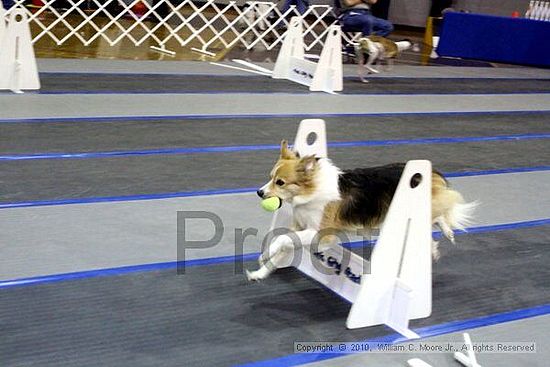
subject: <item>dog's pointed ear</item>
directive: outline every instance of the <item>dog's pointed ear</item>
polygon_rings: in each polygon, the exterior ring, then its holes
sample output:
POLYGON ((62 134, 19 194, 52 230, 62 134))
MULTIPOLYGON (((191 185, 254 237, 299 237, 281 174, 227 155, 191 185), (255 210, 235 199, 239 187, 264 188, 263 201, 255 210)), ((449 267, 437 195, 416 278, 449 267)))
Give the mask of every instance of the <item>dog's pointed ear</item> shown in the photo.
POLYGON ((281 142, 280 153, 280 158, 283 159, 292 159, 296 158, 296 156, 294 152, 288 148, 288 143, 286 140, 282 140, 281 142))
POLYGON ((298 170, 303 172, 307 174, 309 174, 313 172, 317 166, 318 158, 317 158, 313 155, 309 155, 302 158, 301 158, 298 166, 298 170))

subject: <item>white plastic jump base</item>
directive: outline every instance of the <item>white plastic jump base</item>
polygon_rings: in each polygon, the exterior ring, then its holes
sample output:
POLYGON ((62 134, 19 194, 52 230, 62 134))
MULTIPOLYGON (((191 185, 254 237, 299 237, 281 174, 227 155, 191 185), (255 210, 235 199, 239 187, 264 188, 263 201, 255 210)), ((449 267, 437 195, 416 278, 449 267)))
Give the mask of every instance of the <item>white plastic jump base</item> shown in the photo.
POLYGON ((268 69, 252 63, 244 60, 236 59, 231 60, 236 63, 247 67, 262 73, 265 75, 271 76, 272 75, 272 71, 268 69))
POLYGON ((40 89, 40 84, 34 51, 32 45, 30 29, 27 14, 23 8, 18 6, 11 9, 9 16, 9 21, 3 36, 0 40, 0 90, 11 90, 15 93, 22 93, 22 90, 35 90, 40 89))
POLYGON ((339 92, 343 90, 343 65, 342 67, 341 41, 342 35, 340 26, 333 25, 328 28, 327 37, 318 62, 307 60, 305 56, 305 50, 303 38, 303 31, 302 20, 298 17, 292 17, 288 30, 277 58, 272 77, 276 79, 287 79, 303 85, 308 86, 310 91, 321 91, 329 93, 339 92))
MULTIPOLYGON (((408 161, 404 170, 372 254, 370 264, 361 257, 338 244, 326 247, 311 256, 309 247, 300 248, 301 253, 295 254, 293 263, 288 263, 353 304, 347 319, 346 326, 351 329, 385 324, 409 339, 419 336, 408 328, 408 320, 429 317, 432 309, 431 258, 431 162, 423 160, 408 161), (412 185, 412 178, 420 175, 420 183, 416 186, 412 185)), ((303 156, 312 154, 321 157, 327 157, 325 122, 319 119, 307 119, 300 123, 293 149, 303 156)), ((292 210, 289 205, 285 204, 274 214, 271 229, 291 226, 292 210)))
POLYGON ((467 353, 466 355, 460 352, 455 352, 454 355, 455 360, 456 360, 466 367, 482 367, 478 364, 474 350, 473 344, 470 337, 469 333, 463 333, 464 342, 467 347, 467 353))
POLYGON ((414 358, 407 361, 407 365, 410 367, 432 367, 431 365, 422 360, 418 358, 414 358))
MULTIPOLYGON (((467 348, 467 355, 460 352, 455 352, 453 355, 455 360, 461 364, 466 367, 483 367, 478 364, 474 350, 474 347, 469 334, 467 333, 463 333, 464 342, 467 348)), ((407 361, 408 366, 413 367, 432 367, 431 365, 418 358, 414 358, 407 361)))
POLYGON ((234 70, 242 71, 256 74, 266 76, 271 76, 271 72, 267 73, 262 71, 260 71, 255 68, 250 69, 222 63, 214 62, 210 62, 211 65, 214 65, 234 70))

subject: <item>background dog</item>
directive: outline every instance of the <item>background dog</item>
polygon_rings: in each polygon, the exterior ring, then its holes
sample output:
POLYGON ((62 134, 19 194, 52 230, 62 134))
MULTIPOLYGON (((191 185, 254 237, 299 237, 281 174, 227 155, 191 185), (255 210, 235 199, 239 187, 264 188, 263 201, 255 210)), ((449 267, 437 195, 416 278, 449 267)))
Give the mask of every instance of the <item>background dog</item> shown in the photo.
POLYGON ((387 63, 388 69, 393 68, 393 60, 403 51, 412 47, 412 43, 407 40, 395 42, 383 37, 371 35, 371 36, 360 38, 356 50, 356 54, 358 58, 359 76, 362 81, 364 81, 364 71, 366 70, 370 73, 379 73, 379 71, 374 68, 374 64, 379 64, 384 61, 387 63))

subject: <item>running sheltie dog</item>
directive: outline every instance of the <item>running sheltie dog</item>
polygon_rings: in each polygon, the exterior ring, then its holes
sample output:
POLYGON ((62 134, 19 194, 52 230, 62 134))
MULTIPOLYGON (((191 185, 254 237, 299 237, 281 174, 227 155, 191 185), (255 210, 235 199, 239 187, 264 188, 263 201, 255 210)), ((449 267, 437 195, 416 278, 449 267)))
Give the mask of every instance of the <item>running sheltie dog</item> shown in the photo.
MULTIPOLYGON (((276 196, 293 206, 293 223, 291 229, 303 245, 309 245, 320 230, 350 231, 369 231, 378 227, 383 221, 403 172, 405 164, 392 164, 383 166, 342 171, 334 165, 329 159, 310 156, 301 157, 296 153, 289 149, 286 141, 282 141, 279 158, 271 172, 271 180, 256 192, 262 199, 276 196)), ((454 243, 454 229, 463 229, 468 222, 477 203, 465 203, 460 193, 451 189, 441 173, 432 171, 432 222, 441 229, 443 236, 454 243)), ((259 270, 247 273, 248 280, 259 280, 264 279, 275 270, 294 248, 292 240, 287 236, 279 236, 264 250, 259 260, 261 266, 259 270)), ((434 259, 438 258, 437 242, 433 242, 432 253, 434 259)))

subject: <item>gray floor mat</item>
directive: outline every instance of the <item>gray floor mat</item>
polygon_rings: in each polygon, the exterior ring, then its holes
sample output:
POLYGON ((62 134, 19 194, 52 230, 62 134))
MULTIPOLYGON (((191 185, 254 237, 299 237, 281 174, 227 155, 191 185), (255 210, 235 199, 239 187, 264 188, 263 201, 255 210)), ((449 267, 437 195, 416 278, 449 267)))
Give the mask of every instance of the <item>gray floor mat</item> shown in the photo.
MULTIPOLYGON (((214 77, 207 75, 146 75, 138 74, 132 75, 116 74, 40 73, 42 87, 39 93, 104 93, 108 92, 119 93, 197 93, 212 92, 216 93, 227 92, 277 93, 310 93, 305 87, 289 81, 259 76, 218 76, 214 77)), ((368 84, 364 84, 355 77, 349 77, 345 79, 344 94, 394 94, 398 93, 415 94, 471 94, 482 93, 486 94, 503 93, 545 93, 550 92, 550 80, 544 79, 488 79, 462 78, 458 79, 450 78, 428 79, 414 78, 371 78, 368 84)))
MULTIPOLYGON (((3 192, 0 202, 5 202, 98 196, 111 196, 228 188, 257 187, 268 180, 268 174, 278 155, 277 150, 268 151, 209 154, 168 155, 74 160, 11 161, 1 163, 3 192)), ((435 145, 344 148, 330 149, 329 155, 337 165, 343 168, 365 167, 414 159, 430 159, 436 168, 444 172, 549 165, 550 141, 546 140, 512 142, 493 142, 435 145)))
MULTIPOLYGON (((20 208, 5 208, 0 211, 0 231, 2 238, 0 249, 0 280, 31 277, 88 270, 174 261, 177 257, 177 211, 203 211, 214 213, 222 220, 224 230, 219 242, 215 246, 185 251, 185 259, 200 259, 224 256, 230 256, 235 253, 235 232, 253 228, 258 232, 245 240, 243 253, 258 253, 273 216, 260 207, 260 201, 255 192, 251 191, 247 193, 170 198, 159 200, 119 201, 73 205, 61 205, 20 208)), ((477 201, 481 204, 476 208, 471 226, 476 227, 503 225, 520 222, 526 226, 539 219, 550 223, 550 196, 540 196, 545 192, 550 192, 550 171, 531 172, 449 178, 450 185, 462 194, 467 202, 477 201)), ((213 226, 200 220, 186 221, 186 232, 190 239, 205 240, 213 237, 213 226)))
MULTIPOLYGON (((172 271, 166 271, 95 278, 0 290, 0 327, 3 335, 0 347, 0 357, 4 365, 47 366, 207 366, 226 366, 291 354, 295 340, 327 340, 347 341, 360 340, 393 333, 388 328, 378 327, 349 331, 344 326, 349 305, 293 270, 282 270, 261 284, 247 284, 242 274, 234 275, 232 264, 187 268, 187 274, 178 276, 172 271)), ((527 229, 461 236, 460 247, 443 246, 443 257, 434 267, 434 312, 430 318, 412 322, 413 328, 492 314, 546 303, 550 296, 549 269, 550 254, 547 250, 550 226, 527 229)))
POLYGON ((249 94, 245 93, 165 94, 39 94, 28 93, 22 96, 10 94, 1 95, 0 100, 5 107, 0 112, 0 122, 26 119, 77 118, 140 117, 159 116, 211 117, 222 116, 282 116, 309 116, 316 117, 335 114, 358 115, 388 113, 434 113, 461 112, 546 111, 550 110, 550 93, 540 94, 505 94, 419 95, 370 95, 368 99, 363 95, 334 95, 326 93, 296 94, 249 94))
MULTIPOLYGON (((15 154, 53 152, 74 152, 153 149, 162 148, 239 145, 278 144, 283 137, 293 141, 300 118, 277 117, 262 118, 199 119, 160 119, 156 118, 91 121, 58 121, 19 123, 0 123, 0 154, 15 154)), ((550 133, 550 112, 521 113, 432 114, 412 114, 380 116, 358 116, 324 117, 327 125, 327 135, 330 141, 380 140, 385 139, 412 139, 430 137, 488 136, 533 133, 550 133)))

